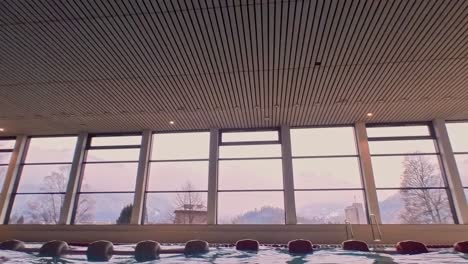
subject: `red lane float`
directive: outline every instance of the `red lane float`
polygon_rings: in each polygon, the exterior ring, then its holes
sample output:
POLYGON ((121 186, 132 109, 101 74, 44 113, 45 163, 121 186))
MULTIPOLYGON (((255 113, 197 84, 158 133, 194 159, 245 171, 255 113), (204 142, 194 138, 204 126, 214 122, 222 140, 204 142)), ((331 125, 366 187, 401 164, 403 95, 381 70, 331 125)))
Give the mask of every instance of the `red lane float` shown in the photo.
POLYGON ((40 249, 39 250, 39 256, 46 257, 50 257, 57 258, 63 256, 69 248, 68 244, 65 241, 53 240, 42 245, 40 249))
POLYGON ((156 260, 159 255, 161 248, 159 243, 155 241, 149 240, 145 241, 138 242, 135 248, 135 259, 139 262, 144 262, 149 261, 156 260))
POLYGON ((201 254, 209 252, 209 246, 208 242, 201 240, 191 240, 186 242, 184 250, 184 254, 188 255, 192 255, 201 254))
POLYGON ((248 251, 258 251, 259 249, 259 243, 257 240, 249 239, 244 239, 236 242, 236 248, 237 250, 248 251))
POLYGON ((401 241, 396 244, 396 250, 398 254, 412 254, 410 255, 417 254, 427 253, 429 252, 425 244, 424 244, 420 242, 409 240, 404 240, 406 241, 401 241))
POLYGON ((288 243, 288 247, 289 253, 294 254, 308 254, 313 253, 313 246, 310 240, 299 239, 297 240, 293 240, 289 242, 288 243))
POLYGON ((15 240, 8 240, 1 243, 0 244, 0 249, 3 250, 8 250, 17 251, 25 249, 25 244, 23 241, 15 240))
POLYGON ((454 247, 454 250, 458 252, 464 253, 468 253, 468 241, 458 241, 460 242, 456 242, 453 247, 454 247))
POLYGON ((112 257, 114 253, 113 246, 112 242, 104 240, 99 240, 101 241, 96 241, 90 244, 89 244, 88 248, 86 252, 87 258, 90 261, 109 261, 112 257))
POLYGON ((369 250, 367 243, 357 240, 347 240, 342 242, 342 248, 343 250, 358 251, 368 252, 369 250))

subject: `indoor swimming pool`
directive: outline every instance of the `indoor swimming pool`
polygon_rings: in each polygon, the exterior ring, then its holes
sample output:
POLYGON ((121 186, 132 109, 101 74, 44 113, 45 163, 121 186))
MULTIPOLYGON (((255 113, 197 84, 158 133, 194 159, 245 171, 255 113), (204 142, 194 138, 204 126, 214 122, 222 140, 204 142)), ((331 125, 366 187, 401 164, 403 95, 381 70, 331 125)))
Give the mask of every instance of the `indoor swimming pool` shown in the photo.
MULTIPOLYGON (((211 247, 210 252, 196 256, 192 256, 188 257, 183 254, 169 254, 161 255, 157 260, 144 263, 146 263, 225 263, 288 263, 293 264, 308 263, 409 263, 468 263, 468 255, 454 252, 453 249, 439 249, 436 251, 425 254, 413 255, 402 255, 368 252, 360 252, 346 251, 337 248, 317 249, 313 254, 301 255, 293 255, 289 254, 287 248, 281 248, 269 246, 261 246, 259 252, 253 252, 239 251, 231 247, 211 247)), ((0 251, 0 263, 94 263, 92 262, 87 262, 85 255, 73 255, 58 259, 54 262, 51 258, 42 258, 34 254, 12 251, 0 251)), ((139 263, 131 256, 120 256, 116 255, 107 263, 139 263)), ((135 245, 120 245, 115 247, 116 250, 127 251, 133 250, 135 245)), ((28 244, 28 248, 39 248, 42 244, 28 244)), ((178 245, 163 245, 167 248, 178 248, 178 245)), ((80 247, 72 247, 72 249, 84 249, 80 247)), ((393 248, 388 248, 388 250, 393 250, 393 248)))

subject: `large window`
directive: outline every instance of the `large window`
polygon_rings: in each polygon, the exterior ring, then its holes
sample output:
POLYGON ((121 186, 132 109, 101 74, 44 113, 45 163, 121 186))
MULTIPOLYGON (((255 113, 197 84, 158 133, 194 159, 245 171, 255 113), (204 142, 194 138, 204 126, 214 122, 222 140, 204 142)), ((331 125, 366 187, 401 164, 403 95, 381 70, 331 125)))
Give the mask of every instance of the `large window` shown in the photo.
POLYGON ((74 224, 129 224, 131 217, 141 143, 141 135, 94 135, 89 137, 82 169, 81 183, 75 208, 74 219, 74 224))
POLYGON ((354 224, 367 224, 366 208, 361 178, 359 160, 356 148, 354 131, 352 127, 331 127, 329 128, 305 128, 291 129, 291 145, 292 149, 295 195, 297 220, 298 224, 343 224, 346 220, 354 224))
POLYGON ((151 157, 149 165, 149 171, 146 194, 145 211, 143 219, 144 223, 149 224, 207 224, 207 218, 208 166, 209 152, 209 143, 210 137, 209 132, 195 132, 191 133, 159 133, 153 135, 151 157))
POLYGON ((9 219, 9 224, 58 224, 59 218, 68 182, 70 169, 73 158, 74 150, 76 143, 76 137, 33 137, 28 139, 28 145, 26 154, 24 161, 21 165, 20 173, 16 191, 13 195, 13 202, 9 219))
POLYGON ((465 196, 468 197, 468 123, 448 123, 446 124, 450 140, 455 157, 457 165, 461 180, 463 186, 465 191, 465 196))
POLYGON ((278 130, 272 131, 238 132, 222 132, 219 150, 218 187, 218 200, 217 223, 222 224, 284 224, 285 220, 283 184, 282 171, 281 148, 278 130))
POLYGON ((438 152, 433 134, 428 125, 413 125, 411 126, 379 126, 367 128, 372 163, 380 210, 381 219, 384 224, 445 224, 454 222, 448 194, 438 152))
POLYGON ((2 190, 4 182, 8 168, 15 143, 15 138, 0 138, 0 190, 2 190))

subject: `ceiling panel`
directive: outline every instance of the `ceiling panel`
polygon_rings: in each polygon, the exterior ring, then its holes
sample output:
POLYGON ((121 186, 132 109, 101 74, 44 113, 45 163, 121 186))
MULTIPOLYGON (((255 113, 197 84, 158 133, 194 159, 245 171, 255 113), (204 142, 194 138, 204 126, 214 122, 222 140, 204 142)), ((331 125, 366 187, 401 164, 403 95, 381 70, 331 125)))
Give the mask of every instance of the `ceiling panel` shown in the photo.
POLYGON ((433 0, 351 1, 276 1, 272 0, 256 1, 89 1, 82 0, 66 1, 21 1, 7 0, 0 2, 0 123, 10 134, 25 133, 32 134, 123 131, 133 131, 147 128, 157 130, 190 130, 214 127, 229 128, 253 128, 286 125, 297 126, 350 124, 356 121, 381 122, 427 121, 436 118, 468 120, 468 1, 433 0), (373 118, 366 118, 366 112, 374 112, 373 118))

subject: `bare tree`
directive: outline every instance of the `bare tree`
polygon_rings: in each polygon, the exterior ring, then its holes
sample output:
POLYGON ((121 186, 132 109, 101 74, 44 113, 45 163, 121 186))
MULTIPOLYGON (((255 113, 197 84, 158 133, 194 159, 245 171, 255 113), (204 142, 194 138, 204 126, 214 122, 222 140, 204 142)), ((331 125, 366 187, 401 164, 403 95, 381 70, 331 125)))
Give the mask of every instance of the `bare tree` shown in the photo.
POLYGON ((448 223, 451 217, 450 208, 447 196, 445 189, 424 189, 427 187, 444 186, 442 178, 436 166, 426 157, 421 155, 415 156, 406 156, 403 162, 404 170, 401 181, 401 187, 411 188, 415 187, 420 189, 404 189, 400 191, 404 205, 404 208, 400 216, 404 223, 418 223, 422 224, 433 223, 448 223))
MULTIPOLYGON (((201 193, 197 192, 192 192, 195 188, 192 183, 188 181, 182 186, 181 191, 177 193, 174 202, 174 206, 175 210, 180 210, 184 210, 184 218, 182 219, 182 223, 187 224, 193 224, 197 217, 197 210, 199 211, 206 210, 205 202, 202 197, 201 193)), ((175 211, 172 216, 173 222, 177 221, 176 220, 175 211)))
MULTIPOLYGON (((61 166, 58 171, 54 171, 49 175, 44 178, 44 182, 40 190, 49 194, 39 195, 35 197, 27 202, 27 209, 24 214, 29 218, 32 223, 40 223, 57 224, 59 221, 61 208, 64 201, 64 195, 58 194, 52 194, 54 193, 65 192, 67 187, 68 179, 67 174, 69 173, 67 167, 61 166)), ((92 218, 95 201, 87 197, 83 197, 80 201, 76 212, 75 219, 78 222, 82 222, 92 218)), ((87 188, 87 185, 82 187, 87 188)))

